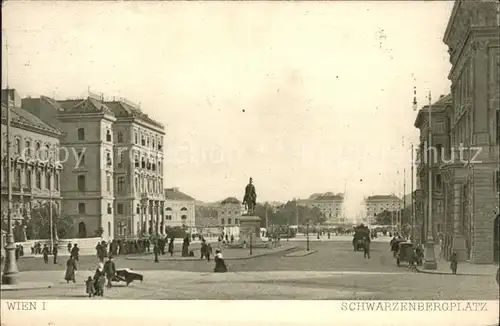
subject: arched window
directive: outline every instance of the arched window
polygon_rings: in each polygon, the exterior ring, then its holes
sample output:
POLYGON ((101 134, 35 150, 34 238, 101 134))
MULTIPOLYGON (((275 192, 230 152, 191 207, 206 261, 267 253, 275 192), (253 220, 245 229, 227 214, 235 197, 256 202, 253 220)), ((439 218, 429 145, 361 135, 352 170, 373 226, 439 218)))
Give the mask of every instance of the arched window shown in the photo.
POLYGON ((136 214, 140 214, 140 204, 136 204, 136 214))
POLYGON ((189 210, 185 207, 182 207, 181 210, 182 211, 186 211, 189 210))

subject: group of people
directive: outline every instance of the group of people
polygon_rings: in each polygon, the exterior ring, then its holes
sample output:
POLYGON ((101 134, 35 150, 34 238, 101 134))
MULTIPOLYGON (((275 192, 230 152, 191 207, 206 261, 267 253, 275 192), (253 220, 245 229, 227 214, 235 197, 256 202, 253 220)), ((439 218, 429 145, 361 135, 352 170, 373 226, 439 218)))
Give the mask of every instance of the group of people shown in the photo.
POLYGON ((97 268, 94 273, 93 277, 89 276, 85 283, 86 283, 86 292, 89 297, 96 296, 103 296, 106 281, 107 279, 107 287, 110 288, 112 287, 112 282, 116 276, 116 265, 111 256, 110 255, 105 263, 99 261, 97 268))

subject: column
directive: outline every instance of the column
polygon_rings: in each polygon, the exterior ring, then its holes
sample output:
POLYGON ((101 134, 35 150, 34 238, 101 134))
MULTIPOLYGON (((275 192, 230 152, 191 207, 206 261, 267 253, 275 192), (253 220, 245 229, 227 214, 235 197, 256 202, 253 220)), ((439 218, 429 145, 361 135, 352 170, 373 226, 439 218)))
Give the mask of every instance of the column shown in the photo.
POLYGON ((459 261, 463 261, 467 260, 467 252, 466 248, 465 239, 462 233, 461 218, 464 213, 462 210, 462 194, 463 184, 462 180, 455 182, 453 186, 454 193, 453 202, 453 213, 454 221, 453 236, 453 240, 452 251, 457 252, 457 258, 459 261))
POLYGON ((154 201, 154 205, 155 221, 155 233, 158 234, 159 234, 159 203, 158 201, 154 201))
POLYGON ((140 207, 140 225, 138 230, 136 230, 137 235, 140 237, 141 237, 143 233, 143 229, 144 213, 144 206, 141 200, 140 207))

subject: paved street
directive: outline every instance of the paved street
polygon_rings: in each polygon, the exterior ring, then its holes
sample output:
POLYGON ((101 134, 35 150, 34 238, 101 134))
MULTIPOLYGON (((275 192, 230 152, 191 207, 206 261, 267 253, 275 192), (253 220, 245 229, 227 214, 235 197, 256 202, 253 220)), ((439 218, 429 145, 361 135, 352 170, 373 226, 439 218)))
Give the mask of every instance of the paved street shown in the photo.
MULTIPOLYGON (((121 257, 116 258, 117 268, 126 267, 142 272, 146 278, 143 283, 133 283, 128 287, 121 284, 106 292, 105 298, 116 299, 325 299, 459 299, 493 300, 498 299, 498 288, 493 276, 430 275, 410 272, 405 267, 397 268, 386 243, 373 243, 372 259, 363 259, 363 253, 353 252, 349 242, 312 242, 311 249, 318 250, 310 255, 299 257, 286 257, 286 253, 277 253, 267 256, 243 260, 231 260, 227 262, 230 273, 220 274, 211 273, 213 262, 199 261, 163 261, 156 264, 151 260, 131 260, 121 257)), ((64 273, 63 264, 55 265, 45 265, 40 258, 20 259, 21 280, 36 282, 50 282, 54 285, 49 289, 10 291, 2 291, 2 299, 26 298, 47 299, 55 298, 76 299, 85 297, 84 279, 90 275, 95 267, 95 257, 83 257, 77 277, 77 284, 67 284, 62 280, 64 273)), ((296 246, 304 248, 305 243, 295 242, 296 246)), ((228 248, 225 255, 230 255, 228 248)))

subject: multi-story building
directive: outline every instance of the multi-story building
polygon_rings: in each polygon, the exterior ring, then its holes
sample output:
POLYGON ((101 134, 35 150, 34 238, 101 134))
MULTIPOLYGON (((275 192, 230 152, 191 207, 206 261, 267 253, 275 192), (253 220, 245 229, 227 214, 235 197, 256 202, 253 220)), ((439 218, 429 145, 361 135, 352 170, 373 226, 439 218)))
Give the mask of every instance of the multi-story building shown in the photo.
POLYGON ((385 211, 392 212, 401 210, 403 207, 403 202, 400 198, 393 194, 388 195, 374 195, 364 198, 364 205, 366 209, 366 218, 361 221, 364 223, 371 224, 375 224, 375 219, 377 215, 385 211))
POLYGON ((456 1, 453 8, 443 39, 449 50, 451 67, 448 77, 451 81, 451 90, 453 102, 448 117, 450 128, 447 130, 451 146, 448 151, 455 154, 455 161, 443 163, 442 172, 445 178, 447 191, 445 208, 446 226, 452 240, 447 255, 453 250, 457 252, 459 260, 470 260, 477 263, 490 263, 498 259, 500 246, 498 218, 500 182, 498 175, 500 134, 499 128, 500 112, 500 18, 497 2, 481 0, 483 1, 456 1), (467 165, 459 160, 461 144, 471 150, 465 151, 467 165))
POLYGON ((180 191, 179 188, 167 188, 165 191, 165 217, 161 222, 161 226, 180 226, 191 230, 195 228, 195 206, 196 200, 190 196, 180 191))
POLYGON ((339 194, 335 194, 331 192, 325 193, 317 193, 313 194, 307 199, 298 200, 298 204, 312 208, 316 207, 320 210, 322 214, 326 219, 325 224, 333 224, 344 223, 346 222, 346 218, 344 214, 344 195, 340 193, 339 194))
POLYGON ((221 227, 227 227, 232 226, 239 225, 239 220, 240 216, 244 213, 244 208, 241 202, 237 198, 233 197, 229 197, 220 202, 218 209, 218 215, 221 227))
MULTIPOLYGON (((46 123, 27 111, 21 108, 21 99, 14 89, 2 90, 1 97, 2 101, 1 108, 2 112, 1 131, 1 146, 2 150, 1 157, 2 166, 1 181, 1 197, 2 229, 8 230, 6 224, 7 217, 8 199, 6 177, 8 172, 7 159, 7 141, 6 124, 7 104, 11 113, 11 154, 12 168, 11 172, 12 194, 12 216, 15 224, 19 226, 25 226, 30 216, 31 209, 52 201, 54 207, 59 213, 61 206, 61 197, 60 190, 62 166, 59 162, 59 148, 62 135, 61 131, 46 123)), ((23 229, 23 237, 15 239, 15 241, 23 241, 26 236, 23 229)), ((15 236, 20 232, 14 232, 15 236)))
POLYGON ((57 101, 47 97, 23 99, 23 107, 32 113, 58 127, 65 135, 61 143, 68 153, 61 179, 61 193, 64 199, 62 210, 74 219, 78 237, 99 236, 110 238, 116 237, 137 236, 148 232, 159 231, 159 222, 164 213, 163 168, 163 145, 164 127, 141 111, 139 107, 126 100, 106 101, 100 96, 91 94, 83 99, 57 101))
POLYGON ((419 110, 415 121, 414 126, 420 130, 420 140, 415 161, 416 169, 417 188, 414 193, 415 203, 415 230, 414 234, 416 242, 424 242, 427 236, 427 232, 429 187, 429 170, 431 171, 432 181, 432 187, 433 235, 436 240, 440 234, 444 233, 445 215, 445 187, 444 178, 440 168, 443 163, 451 159, 449 151, 451 147, 447 131, 451 125, 447 115, 452 111, 452 96, 449 94, 445 96, 443 94, 436 102, 431 105, 432 137, 430 151, 428 146, 429 138, 429 106, 425 106, 419 110))

